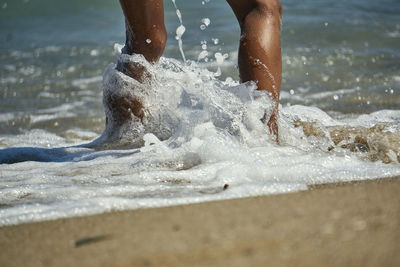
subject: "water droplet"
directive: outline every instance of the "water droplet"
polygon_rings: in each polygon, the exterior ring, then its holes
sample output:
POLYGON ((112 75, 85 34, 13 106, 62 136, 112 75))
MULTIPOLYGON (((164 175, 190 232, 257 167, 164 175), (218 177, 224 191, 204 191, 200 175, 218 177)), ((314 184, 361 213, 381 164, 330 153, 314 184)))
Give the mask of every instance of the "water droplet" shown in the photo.
POLYGON ((216 59, 216 63, 219 65, 223 64, 224 61, 226 57, 225 58, 226 54, 224 55, 220 54, 222 53, 217 52, 217 54, 216 52, 214 56, 216 59))
POLYGON ((186 29, 185 26, 181 25, 178 27, 177 27, 176 31, 176 35, 180 37, 183 35, 186 29))
POLYGON ((198 57, 198 61, 199 61, 206 58, 208 56, 208 52, 205 50, 201 52, 198 57))
POLYGON ((209 18, 204 18, 203 17, 202 22, 207 28, 209 26, 211 22, 209 18))

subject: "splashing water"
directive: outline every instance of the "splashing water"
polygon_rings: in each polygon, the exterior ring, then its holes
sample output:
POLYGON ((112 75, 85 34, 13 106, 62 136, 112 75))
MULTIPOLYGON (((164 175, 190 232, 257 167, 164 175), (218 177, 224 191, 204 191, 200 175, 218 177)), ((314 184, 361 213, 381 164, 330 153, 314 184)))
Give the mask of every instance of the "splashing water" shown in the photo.
MULTIPOLYGON (((203 37, 200 50, 187 51, 189 57, 196 58, 199 62, 187 61, 183 50, 182 37, 186 30, 176 3, 172 0, 180 24, 175 31, 179 49, 173 56, 182 56, 184 63, 168 58, 161 58, 159 65, 151 65, 138 55, 129 56, 120 54, 121 47, 117 47, 118 61, 145 66, 147 70, 144 83, 139 83, 116 70, 112 63, 103 74, 104 105, 107 119, 106 129, 100 137, 91 131, 94 127, 88 126, 81 131, 80 126, 90 124, 90 113, 99 96, 94 84, 102 78, 97 72, 87 72, 90 66, 77 67, 67 66, 73 78, 72 86, 80 88, 75 93, 81 97, 69 103, 64 97, 62 105, 48 107, 46 99, 35 99, 47 104, 33 113, 34 108, 28 109, 28 118, 21 118, 19 127, 24 129, 37 128, 18 135, 1 135, 0 143, 0 225, 5 225, 75 216, 87 215, 109 211, 192 203, 204 201, 291 192, 306 190, 308 185, 325 183, 400 176, 400 110, 383 110, 359 116, 342 114, 336 120, 318 108, 299 105, 279 107, 279 147, 269 135, 267 127, 259 120, 265 114, 270 114, 274 103, 252 83, 240 84, 232 79, 218 80, 228 55, 211 45, 225 42, 224 49, 237 41, 228 42, 223 38, 203 37), (145 116, 142 120, 132 115, 132 108, 137 101, 143 103, 145 116), (53 122, 67 128, 58 135, 50 133, 53 122), (204 66, 219 67, 216 73, 205 70, 204 66), (214 54, 215 62, 208 54, 214 54), (75 118, 68 123, 68 118, 75 118)), ((295 39, 284 43, 291 45, 284 56, 286 86, 293 89, 288 92, 282 91, 282 101, 327 108, 325 103, 341 103, 345 95, 359 94, 362 89, 389 82, 387 94, 396 97, 376 99, 384 102, 390 100, 395 103, 384 107, 398 109, 395 89, 399 82, 397 68, 386 69, 379 65, 381 76, 372 76, 355 63, 369 61, 371 49, 365 50, 366 56, 351 58, 353 52, 338 47, 349 46, 340 42, 316 43, 313 48, 303 47, 316 31, 315 24, 309 23, 310 14, 293 17, 292 28, 286 27, 286 31, 299 32, 295 39), (332 88, 337 78, 365 82, 356 87, 332 88), (315 77, 310 81, 319 85, 301 84, 304 78, 298 78, 305 73, 315 77), (319 73, 326 60, 328 65, 335 64, 344 68, 325 68, 326 73, 319 73), (342 64, 348 61, 356 66, 349 70, 342 64), (325 52, 335 49, 334 54, 315 53, 320 48, 325 52), (348 72, 354 72, 356 76, 346 76, 348 72)), ((96 49, 91 46, 80 51, 82 44, 66 43, 67 48, 50 46, 36 49, 32 55, 44 53, 44 57, 30 57, 28 61, 22 61, 29 51, 6 51, 3 55, 15 55, 7 62, 29 63, 27 67, 4 66, 11 77, 1 78, 1 84, 16 84, 3 94, 21 93, 19 81, 28 77, 42 77, 40 72, 53 67, 45 59, 56 54, 64 63, 65 54, 73 55, 79 52, 83 62, 92 64, 92 58, 109 53, 108 48, 96 49), (42 63, 35 67, 29 67, 31 61, 42 63), (84 58, 85 49, 89 49, 88 58, 84 58)), ((381 40, 382 29, 378 27, 367 35, 355 35, 357 40, 381 40)), ((209 12, 206 16, 212 18, 213 26, 231 23, 209 12)), ((40 91, 40 96, 58 97, 59 87, 40 91)), ((211 32, 210 21, 204 18, 198 31, 203 34, 211 32)), ((0 117, 5 122, 22 115, 9 110, 0 117)), ((335 33, 348 28, 345 24, 329 23, 329 27, 338 25, 335 33)), ((197 16, 188 16, 186 23, 198 25, 197 16)), ((343 14, 323 7, 324 18, 330 14, 343 14)), ((195 46, 200 40, 186 36, 190 46, 195 46)), ((40 78, 37 83, 40 90, 49 86, 40 78)), ((231 47, 230 59, 231 75, 235 72, 231 47)), ((394 67, 396 56, 382 63, 394 67)), ((57 69, 57 82, 63 74, 63 67, 57 69)), ((387 28, 393 23, 388 13, 384 15, 390 23, 387 28)), ((357 97, 377 98, 366 93, 357 97)), ((64 89, 69 93, 71 88, 67 82, 64 89)), ((354 32, 350 31, 346 35, 352 38, 354 32)), ((375 45, 375 49, 382 49, 380 43, 375 45)), ((356 9, 349 9, 351 13, 358 14, 356 9)), ((75 11, 70 18, 76 21, 75 11)), ((228 26, 223 32, 232 32, 228 26)), ((187 0, 186 7, 193 4, 187 0)), ((25 89, 31 93, 32 86, 25 89)), ((208 5, 209 0, 201 2, 208 5)))
POLYGON ((307 185, 350 180, 389 177, 400 175, 399 156, 400 111, 382 111, 355 119, 335 120, 319 109, 302 106, 280 107, 280 117, 279 121, 281 146, 277 145, 269 135, 267 127, 260 119, 265 114, 270 115, 274 105, 267 95, 257 89, 254 83, 239 84, 231 79, 224 81, 218 80, 214 73, 200 67, 193 61, 182 63, 173 59, 161 58, 159 65, 151 65, 140 55, 129 56, 118 53, 119 60, 146 66, 149 78, 142 84, 116 70, 113 63, 106 70, 103 77, 104 101, 108 125, 102 136, 90 143, 84 144, 87 134, 77 132, 69 137, 64 138, 39 130, 34 130, 12 138, 2 138, 0 142, 5 149, 0 150, 0 163, 15 163, 1 166, 0 195, 0 225, 92 214, 108 211, 181 204, 222 199, 291 192, 307 189, 307 185), (128 106, 121 105, 117 108, 109 103, 110 95, 116 99, 121 97, 125 99, 137 98, 143 103, 145 118, 141 120, 132 115, 128 106), (67 145, 73 141, 81 145, 58 148, 46 148, 67 145), (129 113, 129 119, 121 122, 119 115, 129 113))
MULTIPOLYGON (((103 78, 104 96, 104 101, 107 119, 107 127, 102 137, 92 143, 92 147, 100 147, 104 145, 110 148, 113 144, 124 147, 129 146, 137 147, 143 145, 143 136, 150 132, 163 141, 175 135, 170 141, 185 140, 191 138, 193 129, 204 123, 212 123, 218 127, 219 131, 225 131, 241 140, 252 139, 251 131, 257 131, 266 137, 267 127, 259 120, 265 115, 269 118, 271 111, 272 102, 263 91, 257 91, 257 86, 252 82, 241 85, 234 81, 224 82, 217 80, 214 73, 198 68, 196 63, 189 61, 186 67, 177 61, 170 59, 162 58, 157 66, 149 63, 140 55, 130 56, 119 52, 121 47, 116 45, 116 51, 120 61, 124 64, 143 65, 147 69, 149 79, 143 84, 117 71, 114 64, 110 64, 106 70, 103 78), (121 104, 124 99, 137 99, 144 107, 145 116, 142 120, 130 114, 128 119, 123 115, 134 107, 125 107, 121 104), (116 107, 112 106, 110 99, 119 103, 116 107), (249 114, 249 105, 253 114, 249 114)), ((128 100, 132 104, 134 100, 128 100)))
POLYGON ((176 37, 175 37, 178 42, 179 49, 183 60, 185 63, 186 59, 183 49, 183 44, 182 37, 186 30, 185 26, 183 24, 182 16, 180 11, 178 8, 175 0, 171 0, 176 10, 176 14, 179 20, 180 24, 176 30, 176 37))

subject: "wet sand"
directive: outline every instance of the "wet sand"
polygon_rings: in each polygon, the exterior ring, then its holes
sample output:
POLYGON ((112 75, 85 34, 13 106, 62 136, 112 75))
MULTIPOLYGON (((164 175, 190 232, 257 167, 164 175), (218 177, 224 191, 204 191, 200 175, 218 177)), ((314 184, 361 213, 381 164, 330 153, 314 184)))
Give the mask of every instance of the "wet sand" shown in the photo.
POLYGON ((351 183, 335 184, 313 186, 310 190, 296 193, 213 202, 190 205, 109 213, 92 216, 10 226, 0 228, 0 266, 167 266, 387 266, 400 266, 400 177, 395 178, 351 183))

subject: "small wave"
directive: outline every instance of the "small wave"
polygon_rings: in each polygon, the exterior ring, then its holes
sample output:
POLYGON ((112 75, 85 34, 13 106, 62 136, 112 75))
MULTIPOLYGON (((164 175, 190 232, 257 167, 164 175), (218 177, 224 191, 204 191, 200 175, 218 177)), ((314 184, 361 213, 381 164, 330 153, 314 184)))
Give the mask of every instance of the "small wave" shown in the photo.
POLYGON ((100 76, 94 76, 96 77, 84 78, 76 79, 71 82, 72 85, 81 89, 85 89, 87 88, 89 84, 94 83, 100 83, 102 81, 102 77, 100 76))
MULTIPOLYGON (((91 143, 85 143, 95 134, 75 129, 66 131, 62 137, 42 130, 31 130, 21 135, 5 136, 0 137, 0 165, 2 177, 0 181, 0 225, 93 214, 108 211, 192 203, 205 201, 291 192, 307 189, 307 185, 388 177, 400 175, 399 163, 400 111, 385 110, 352 118, 334 119, 319 108, 296 105, 279 109, 279 146, 270 135, 268 128, 261 119, 265 114, 269 115, 274 105, 266 94, 258 91, 254 83, 241 84, 231 79, 221 81, 211 72, 190 61, 184 63, 163 57, 158 65, 151 65, 140 56, 119 55, 119 61, 144 65, 148 71, 147 78, 142 84, 118 71, 115 65, 109 65, 103 76, 104 103, 107 120, 105 132, 91 143), (136 104, 135 99, 143 105, 143 118, 137 117, 132 111, 136 104)), ((71 113, 76 106, 66 105, 41 111, 42 115, 71 113)))

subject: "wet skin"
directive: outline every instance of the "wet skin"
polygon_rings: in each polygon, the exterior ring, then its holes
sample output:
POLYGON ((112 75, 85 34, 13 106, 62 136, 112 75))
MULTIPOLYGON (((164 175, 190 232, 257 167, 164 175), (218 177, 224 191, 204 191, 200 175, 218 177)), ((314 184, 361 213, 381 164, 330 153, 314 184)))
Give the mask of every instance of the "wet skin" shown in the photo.
MULTIPOLYGON (((282 65, 281 56, 280 31, 282 14, 282 7, 279 0, 227 0, 237 18, 241 31, 238 65, 241 82, 256 81, 259 90, 267 90, 276 103, 276 107, 268 123, 269 128, 271 133, 278 137, 277 116, 281 82, 282 65)), ((164 15, 163 0, 120 0, 126 21, 126 42, 124 54, 142 54, 149 62, 156 63, 164 51, 167 38, 167 34, 164 22, 164 15)), ((140 82, 146 77, 146 71, 143 66, 119 65, 118 69, 140 82)), ((143 118, 142 106, 133 99, 123 102, 132 104, 129 108, 135 116, 143 118)))

